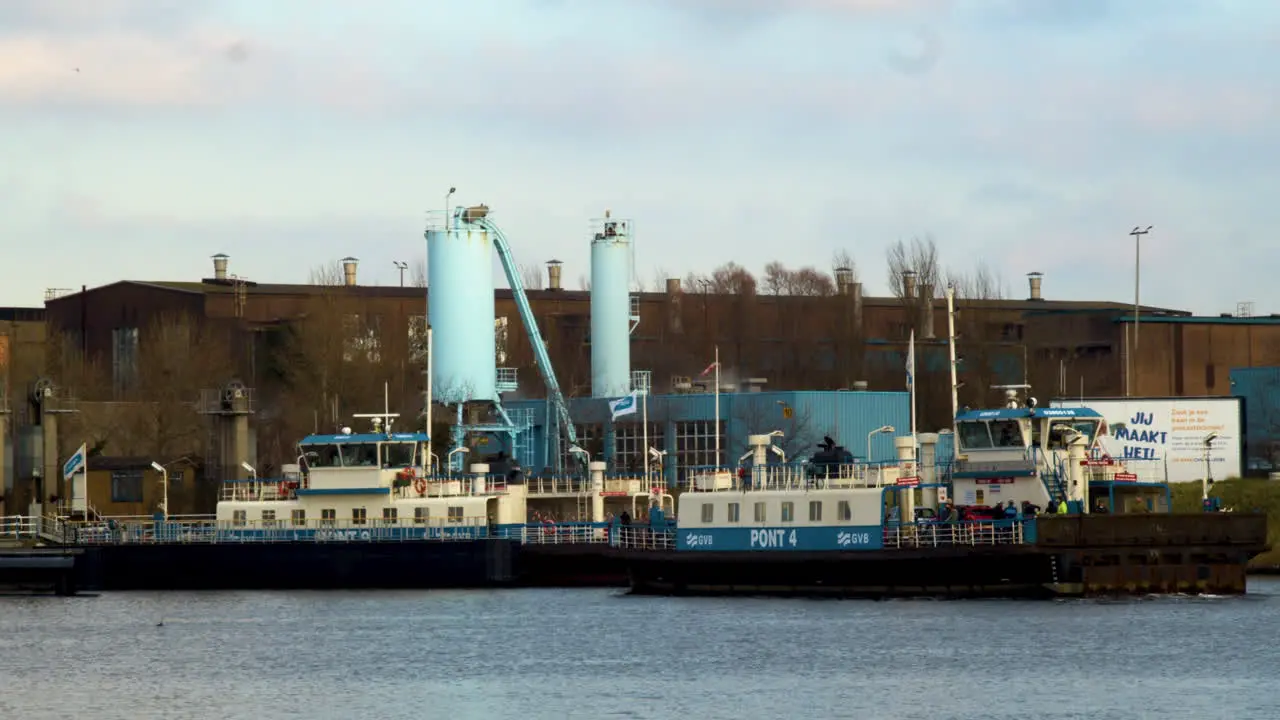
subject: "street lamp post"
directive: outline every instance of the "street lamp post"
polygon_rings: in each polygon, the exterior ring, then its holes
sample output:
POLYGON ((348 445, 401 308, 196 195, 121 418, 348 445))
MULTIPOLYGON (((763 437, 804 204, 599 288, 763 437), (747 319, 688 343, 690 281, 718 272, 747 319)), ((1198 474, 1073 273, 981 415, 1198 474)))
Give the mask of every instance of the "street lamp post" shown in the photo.
POLYGON ((167 522, 169 517, 168 498, 168 478, 166 468, 157 462, 153 461, 150 466, 162 475, 162 488, 163 492, 162 499, 162 511, 164 520, 167 522))
POLYGON ((407 262, 393 260, 393 264, 399 271, 400 288, 404 286, 404 273, 408 266, 407 262))
POLYGON ((571 445, 568 449, 571 454, 578 454, 584 456, 587 464, 590 465, 591 457, 589 452, 577 445, 571 445))
POLYGON ((461 446, 451 449, 447 455, 447 463, 448 465, 447 471, 451 476, 452 468, 452 457, 458 453, 469 453, 469 448, 465 446, 461 446))
POLYGON ((869 465, 871 461, 872 451, 872 441, 875 435, 885 433, 893 433, 896 429, 890 425, 885 425, 868 433, 867 444, 867 452, 866 461, 869 465))
POLYGON ((1142 236, 1150 232, 1153 226, 1149 225, 1144 229, 1137 225, 1129 234, 1135 238, 1135 293, 1134 308, 1133 341, 1131 351, 1128 355, 1127 381, 1126 394, 1133 395, 1133 387, 1136 383, 1137 367, 1131 358, 1138 353, 1139 345, 1140 299, 1140 244, 1142 236))

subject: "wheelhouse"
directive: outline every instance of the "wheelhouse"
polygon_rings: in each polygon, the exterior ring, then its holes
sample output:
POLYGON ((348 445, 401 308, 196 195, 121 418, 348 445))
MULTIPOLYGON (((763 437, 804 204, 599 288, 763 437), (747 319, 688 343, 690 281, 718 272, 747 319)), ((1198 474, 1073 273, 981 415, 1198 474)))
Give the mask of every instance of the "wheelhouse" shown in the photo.
POLYGON ((427 437, 424 433, 399 433, 391 434, 369 433, 358 434, 347 433, 327 435, 310 435, 298 443, 302 459, 309 470, 354 469, 401 469, 424 466, 427 437))

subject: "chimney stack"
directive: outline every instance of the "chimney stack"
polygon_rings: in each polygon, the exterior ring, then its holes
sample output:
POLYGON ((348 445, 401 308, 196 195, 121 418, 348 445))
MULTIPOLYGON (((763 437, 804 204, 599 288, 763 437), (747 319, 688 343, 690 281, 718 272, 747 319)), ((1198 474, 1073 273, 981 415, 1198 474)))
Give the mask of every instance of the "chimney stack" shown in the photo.
POLYGON ((930 285, 921 285, 920 288, 921 299, 920 308, 921 315, 920 320, 920 335, 922 339, 930 340, 935 339, 934 317, 933 289, 930 285))
POLYGON ((214 279, 219 280, 227 280, 227 266, 229 257, 225 254, 220 253, 212 256, 214 263, 214 279))
POLYGON ((905 270, 902 275, 904 299, 915 299, 916 293, 917 273, 912 270, 905 270))
POLYGON ((851 293, 853 282, 853 272, 851 268, 842 266, 835 268, 834 273, 837 289, 840 295, 847 295, 851 293))
POLYGON ((1043 300, 1042 293, 1042 281, 1043 273, 1039 272, 1032 272, 1028 274, 1030 294, 1029 299, 1033 301, 1039 301, 1043 300))
POLYGON ((357 267, 358 259, 351 257, 342 258, 342 264, 344 275, 344 286, 353 287, 357 285, 357 267))
POLYGON ((560 291, 562 288, 561 280, 562 274, 562 262, 554 259, 547 262, 548 278, 548 290, 553 291, 560 291))

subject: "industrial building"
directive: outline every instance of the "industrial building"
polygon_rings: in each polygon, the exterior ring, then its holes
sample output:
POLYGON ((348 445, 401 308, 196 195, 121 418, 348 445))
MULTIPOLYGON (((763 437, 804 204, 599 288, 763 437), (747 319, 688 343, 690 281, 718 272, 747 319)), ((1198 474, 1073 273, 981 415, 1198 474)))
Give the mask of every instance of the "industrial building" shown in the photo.
MULTIPOLYGON (((10 419, 6 489, 20 480, 57 476, 58 463, 96 426, 118 425, 121 406, 172 414, 182 408, 200 424, 182 435, 121 449, 119 437, 102 435, 102 453, 133 458, 144 449, 168 463, 186 458, 206 481, 244 475, 246 462, 267 471, 291 460, 292 445, 300 435, 381 406, 384 385, 402 423, 416 422, 423 392, 431 393, 435 451, 457 467, 466 461, 458 447, 513 456, 533 472, 571 466, 575 453, 633 472, 646 464, 640 411, 612 420, 609 403, 637 390, 649 414, 649 439, 670 481, 698 465, 735 462, 747 433, 781 431, 787 455, 807 453, 827 435, 861 458, 870 432, 872 459, 888 459, 892 441, 872 432, 888 424, 903 433, 908 422, 903 363, 909 335, 917 336, 919 429, 936 429, 948 422, 945 300, 909 272, 902 277, 900 297, 868 297, 850 270, 836 267, 827 286, 787 295, 670 278, 659 292, 635 289, 633 223, 605 212, 582 242, 589 251, 590 290, 568 290, 561 277, 578 269, 553 259, 536 285, 485 206, 471 206, 432 219, 425 233, 428 259, 426 288, 361 285, 357 258, 344 257, 331 281, 308 284, 260 283, 238 275, 228 255, 213 255, 211 277, 182 280, 126 280, 95 288, 50 291, 39 322, 42 372, 7 370, 8 397, 30 398, 10 419), (146 364, 164 338, 193 353, 180 368, 146 364), (714 429, 715 388, 700 374, 718 353, 722 375, 720 428, 714 429), (332 356, 312 387, 297 371, 322 351, 332 356), (101 371, 100 383, 68 371, 71 356, 101 371), (492 269, 495 255, 503 267, 507 288, 496 287, 492 269), (433 347, 431 372, 426 374, 428 326, 433 347), (205 362, 213 347, 226 361, 205 362), (183 377, 157 385, 155 376, 183 377)), ((1253 317, 1244 305, 1228 317, 1199 317, 1168 308, 1142 307, 1135 334, 1133 305, 1045 298, 1043 274, 1030 273, 1025 297, 1016 299, 957 298, 963 404, 987 405, 991 384, 1029 381, 1038 396, 1223 395, 1233 392, 1224 375, 1230 369, 1280 365, 1280 317, 1253 317)))

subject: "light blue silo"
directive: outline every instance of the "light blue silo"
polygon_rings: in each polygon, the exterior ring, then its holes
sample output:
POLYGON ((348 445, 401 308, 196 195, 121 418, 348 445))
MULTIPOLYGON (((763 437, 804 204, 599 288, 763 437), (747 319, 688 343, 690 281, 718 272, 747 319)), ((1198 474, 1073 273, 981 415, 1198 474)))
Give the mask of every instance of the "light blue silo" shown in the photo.
POLYGON ((606 212, 606 218, 596 224, 597 229, 591 246, 591 332, 592 396, 598 398, 618 398, 631 392, 630 363, 630 325, 631 321, 630 292, 632 243, 630 222, 611 218, 606 212))
POLYGON ((448 220, 448 228, 429 228, 426 233, 428 248, 428 315, 433 331, 432 346, 432 394, 436 402, 447 404, 477 401, 494 401, 498 399, 496 388, 495 297, 492 267, 492 241, 487 231, 462 220, 464 212, 454 212, 448 220))

